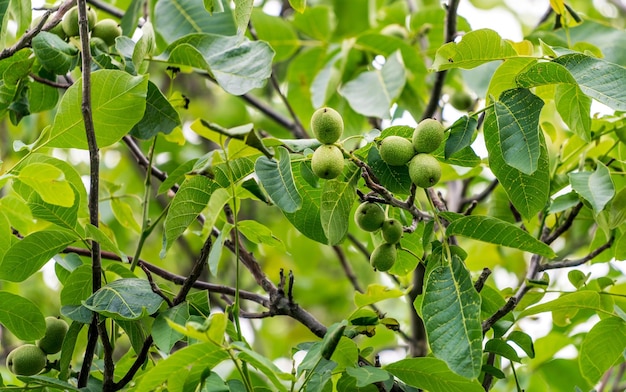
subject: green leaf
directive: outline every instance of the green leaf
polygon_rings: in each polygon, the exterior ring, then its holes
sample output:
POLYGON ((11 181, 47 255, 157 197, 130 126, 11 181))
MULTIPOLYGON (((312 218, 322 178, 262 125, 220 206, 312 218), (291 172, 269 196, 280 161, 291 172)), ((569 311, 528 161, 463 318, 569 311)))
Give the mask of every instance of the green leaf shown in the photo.
MULTIPOLYGON (((135 124, 142 118, 145 111, 146 99, 146 93, 148 81, 147 75, 139 76, 133 76, 125 72, 116 70, 100 70, 91 73, 92 91, 92 108, 94 125, 98 147, 102 148, 114 144, 130 131, 135 124)), ((38 147, 46 146, 51 147, 88 149, 81 110, 82 94, 82 79, 78 79, 65 93, 62 98, 47 140, 42 141, 38 147)))
POLYGON ((510 360, 511 361, 520 363, 521 360, 514 348, 501 339, 495 338, 489 340, 485 345, 484 351, 492 353, 501 356, 510 360))
POLYGON ((471 145, 472 138, 477 128, 477 119, 473 117, 463 116, 454 122, 450 129, 450 134, 445 143, 445 158, 446 160, 455 153, 471 145))
POLYGON ((369 150, 367 157, 367 162, 376 176, 380 180, 380 184, 395 194, 409 195, 410 191, 410 187, 412 183, 408 171, 408 165, 398 166, 393 166, 389 165, 383 160, 377 147, 373 146, 369 150))
POLYGON ((147 89, 146 106, 145 112, 142 119, 138 123, 134 125, 130 132, 131 135, 141 139, 149 139, 159 133, 168 134, 176 127, 181 126, 181 121, 177 112, 155 84, 149 80, 147 89))
POLYGON ((600 321, 592 327, 590 331, 584 335, 584 338, 580 348, 579 362, 580 370, 583 376, 590 384, 595 385, 602 377, 608 369, 615 365, 624 361, 623 354, 626 347, 626 323, 618 317, 611 317, 600 321))
POLYGON ((515 225, 497 218, 485 216, 472 215, 462 217, 450 223, 446 230, 446 236, 459 235, 477 240, 514 248, 551 258, 555 256, 554 252, 549 246, 538 240, 528 233, 515 225))
POLYGON ((544 208, 549 199, 550 181, 548 154, 543 134, 539 132, 539 142, 540 154, 537 168, 533 174, 529 175, 507 164, 503 156, 496 116, 493 109, 489 109, 486 114, 484 125, 485 142, 489 155, 489 164, 490 168, 506 192, 511 202, 524 218, 530 219, 535 214, 544 208))
POLYGON ((114 319, 131 320, 136 320, 152 314, 156 312, 164 300, 159 295, 153 292, 150 284, 147 280, 134 278, 127 279, 120 279, 107 284, 97 291, 84 302, 84 306, 93 311, 114 319))
POLYGON ((189 346, 177 351, 166 359, 158 362, 155 367, 146 372, 138 382, 137 392, 152 392, 165 383, 170 377, 187 373, 188 369, 196 368, 205 369, 210 369, 229 357, 226 350, 212 343, 208 342, 206 343, 196 344, 189 346))
POLYGON ((73 230, 76 228, 78 220, 78 215, 80 199, 80 195, 73 184, 70 184, 74 197, 74 201, 75 201, 71 207, 64 207, 57 205, 46 203, 38 193, 32 192, 27 200, 29 209, 30 208, 33 218, 42 219, 66 229, 73 230))
POLYGON ((207 261, 210 273, 214 276, 217 276, 218 268, 220 259, 222 254, 224 241, 228 238, 230 232, 234 226, 228 222, 224 224, 222 229, 217 237, 214 241, 211 247, 207 261))
POLYGON ((516 77, 517 83, 522 87, 530 88, 543 85, 556 84, 555 102, 559 113, 569 128, 584 140, 589 142, 590 138, 591 119, 590 115, 591 99, 586 95, 582 91, 574 78, 567 68, 556 62, 538 62, 525 70, 516 77))
POLYGON ((48 70, 58 75, 62 75, 72 70, 78 64, 79 54, 79 50, 73 45, 66 42, 56 35, 43 30, 32 39, 32 43, 33 51, 38 61, 48 70))
POLYGON ((343 85, 339 91, 346 99, 355 111, 365 116, 384 118, 388 118, 391 105, 401 92, 406 82, 406 77, 405 68, 400 51, 398 50, 387 57, 384 66, 379 71, 378 69, 361 73, 354 79, 343 85))
POLYGON ((335 245, 341 242, 345 237, 348 230, 350 218, 350 212, 356 196, 355 189, 355 183, 359 176, 360 170, 355 170, 352 177, 346 183, 335 179, 324 182, 321 199, 320 216, 325 235, 328 239, 328 245, 335 245))
POLYGON ((73 207, 75 200, 75 194, 71 185, 65 178, 62 170, 51 164, 47 163, 33 162, 21 168, 17 178, 34 189, 39 195, 44 202, 63 207, 73 207))
POLYGON ((61 380, 66 380, 69 378, 70 368, 70 364, 72 360, 74 351, 79 334, 85 324, 76 322, 72 322, 69 327, 64 339, 59 360, 59 374, 58 378, 61 380))
POLYGON ((165 241, 163 251, 167 251, 173 243, 195 220, 201 212, 207 205, 210 199, 212 192, 219 187, 210 179, 201 175, 195 175, 187 178, 181 185, 170 205, 167 216, 164 223, 164 230, 165 241))
POLYGON ((556 89, 555 102, 559 113, 564 121, 573 132, 586 141, 591 141, 591 119, 590 114, 592 99, 585 95, 577 85, 558 85, 556 89))
POLYGON ((36 385, 46 387, 48 387, 43 390, 53 390, 74 391, 78 392, 82 390, 69 383, 55 378, 41 375, 36 375, 34 376, 20 376, 19 379, 24 382, 28 383, 32 385, 36 385))
POLYGON ((626 91, 620 82, 626 78, 626 68, 606 61, 579 53, 572 53, 556 58, 554 61, 564 66, 571 74, 578 84, 582 92, 601 103, 605 104, 613 109, 622 111, 626 110, 626 91))
POLYGON ((293 380, 293 376, 290 374, 282 372, 272 361, 255 351, 248 348, 246 344, 242 342, 233 342, 232 346, 239 350, 236 357, 242 361, 256 368, 271 381, 274 387, 274 391, 282 391, 286 392, 288 390, 281 380, 293 380))
POLYGON ((382 368, 392 374, 408 385, 417 388, 428 390, 430 392, 484 392, 482 386, 475 380, 469 380, 451 371, 445 363, 437 358, 427 357, 422 358, 413 358, 401 360, 386 366, 382 368))
POLYGON ((72 305, 79 305, 93 294, 92 289, 92 284, 91 265, 82 265, 71 272, 71 273, 66 280, 60 294, 61 306, 72 305))
POLYGON ((25 298, 5 291, 0 291, 0 323, 19 339, 24 341, 35 340, 42 337, 44 335, 46 328, 44 317, 36 304, 25 298))
POLYGON ((235 0, 235 21, 237 28, 237 34, 243 34, 247 29, 253 7, 253 0, 235 0))
POLYGON ((300 13, 303 13, 306 7, 306 0, 289 0, 289 3, 293 9, 300 13))
POLYGON ((258 39, 268 42, 276 54, 274 58, 275 63, 288 59, 296 52, 300 45, 299 39, 291 24, 290 24, 280 17, 269 15, 259 9, 254 9, 252 13, 251 20, 252 24, 257 35, 258 39))
POLYGON ((245 237, 253 243, 276 247, 284 249, 284 245, 282 243, 272 232, 268 227, 255 220, 242 220, 238 222, 237 228, 245 237))
POLYGON ((482 362, 482 330, 480 314, 481 298, 474 288, 471 278, 461 259, 454 254, 452 260, 435 267, 427 276, 424 288, 424 296, 421 309, 430 347, 436 357, 445 361, 453 372, 467 378, 476 378, 480 373, 482 362))
POLYGON ((567 293, 554 300, 547 302, 525 309, 519 314, 518 319, 535 314, 546 312, 562 311, 591 310, 598 313, 611 314, 611 313, 604 309, 602 303, 599 292, 590 291, 580 291, 572 293, 567 293))
POLYGON ((511 43, 501 38, 496 31, 488 29, 474 30, 464 35, 459 43, 451 42, 439 47, 436 53, 435 60, 432 67, 435 71, 440 71, 453 68, 471 69, 485 63, 496 60, 503 60, 519 56, 518 55, 511 43))
POLYGON ((321 203, 321 188, 314 187, 307 182, 302 174, 301 162, 294 161, 292 164, 292 170, 295 182, 298 192, 302 198, 302 208, 292 213, 282 212, 285 216, 296 229, 309 238, 326 245, 328 241, 326 237, 322 226, 320 209, 321 203))
POLYGON ((294 180, 289 153, 283 146, 276 149, 278 162, 273 159, 269 159, 264 156, 259 157, 255 164, 255 171, 261 183, 274 203, 282 210, 286 213, 293 213, 301 208, 303 200, 296 187, 294 180))
POLYGON ((370 284, 367 288, 366 293, 355 292, 354 301, 357 307, 360 308, 388 299, 396 298, 400 297, 405 294, 401 290, 393 288, 389 288, 385 286, 377 284, 370 284))
POLYGON ((323 42, 327 42, 329 41, 336 26, 335 16, 329 5, 320 4, 307 9, 306 13, 295 14, 293 20, 293 25, 304 34, 312 38, 323 42))
POLYGON ((59 93, 57 89, 51 86, 35 81, 29 83, 28 88, 28 95, 29 109, 31 113, 38 113, 53 109, 56 105, 59 99, 59 93))
POLYGON ((531 358, 535 358, 535 351, 533 342, 531 336, 524 332, 520 331, 513 331, 507 336, 507 340, 514 343, 518 346, 531 358))
POLYGON ((274 52, 266 42, 258 41, 251 41, 247 38, 229 37, 207 34, 192 34, 183 37, 171 44, 159 58, 173 64, 189 66, 205 70, 213 75, 219 85, 229 93, 235 95, 242 95, 255 88, 263 87, 271 74, 271 66, 274 52))
POLYGON ((353 377, 357 380, 356 385, 357 387, 362 388, 370 384, 386 381, 390 378, 390 374, 386 371, 382 369, 376 367, 368 366, 357 367, 352 367, 345 369, 349 375, 353 377))
POLYGON ((68 245, 77 240, 77 235, 73 232, 54 230, 46 230, 32 233, 15 243, 9 248, 0 264, 0 279, 16 282, 20 282, 25 280, 36 272, 54 256, 64 249, 68 245))
POLYGON ((236 27, 230 6, 222 8, 221 12, 216 11, 213 15, 205 9, 204 0, 159 0, 156 4, 153 24, 159 33, 167 43, 171 43, 187 35, 195 33, 210 33, 228 36, 236 34, 236 27))
POLYGON ((606 166, 597 160, 597 166, 595 172, 583 172, 569 173, 570 182, 574 191, 591 204, 596 215, 603 211, 606 206, 615 194, 615 188, 612 181, 609 170, 606 166))
POLYGON ((525 174, 532 175, 537 169, 541 151, 539 141, 539 116, 544 102, 527 89, 512 89, 502 93, 499 100, 495 102, 494 112, 498 126, 500 146, 505 163, 525 174))

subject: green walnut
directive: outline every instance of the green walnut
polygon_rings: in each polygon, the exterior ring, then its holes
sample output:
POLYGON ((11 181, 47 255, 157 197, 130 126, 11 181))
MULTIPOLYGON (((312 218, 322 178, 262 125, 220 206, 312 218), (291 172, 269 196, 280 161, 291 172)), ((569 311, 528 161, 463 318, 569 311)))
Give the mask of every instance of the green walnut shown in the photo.
MULTIPOLYGON (((79 18, 78 9, 76 5, 69 10, 64 14, 61 24, 63 30, 68 37, 73 37, 79 35, 79 18)), ((97 21, 97 15, 94 9, 88 8, 87 11, 87 17, 89 31, 93 28, 97 21)))
POLYGON ((385 213, 381 207, 378 203, 364 202, 358 206, 355 212, 354 218, 356 223, 359 228, 365 231, 372 232, 377 230, 381 228, 385 219, 385 213))
POLYGON ((464 91, 455 91, 450 97, 449 103, 457 110, 462 111, 469 111, 474 105, 474 98, 468 92, 464 91))
POLYGON ((398 220, 394 219, 388 219, 383 222, 382 228, 382 232, 383 238, 385 242, 391 244, 395 244, 399 242, 402 237, 403 233, 403 229, 402 225, 398 220))
POLYGON ((96 37, 101 39, 105 42, 107 46, 111 46, 115 44, 115 39, 122 35, 122 30, 118 23, 111 19, 104 19, 99 22, 95 24, 91 32, 91 37, 96 37))
POLYGON ((370 263, 372 267, 379 271, 387 271, 393 267, 397 258, 397 250, 395 244, 386 243, 382 243, 373 251, 370 257, 370 263))
POLYGON ((64 338, 68 330, 68 324, 62 319, 55 317, 46 317, 45 321, 46 323, 46 330, 44 335, 41 339, 37 341, 37 346, 46 354, 53 354, 57 353, 61 350, 64 338))
POLYGON ((312 156, 311 167, 314 174, 318 177, 324 179, 332 179, 337 177, 342 173, 344 166, 344 161, 343 154, 337 146, 330 144, 328 145, 323 145, 317 148, 312 156))
POLYGON ((13 350, 7 357, 7 366, 11 372, 17 375, 30 376, 35 375, 42 371, 46 364, 46 355, 38 346, 31 344, 25 344, 13 350))
POLYGON ((343 133, 344 126, 342 116, 335 110, 328 107, 323 107, 314 112, 311 119, 311 128, 316 139, 317 139, 323 144, 331 144, 337 142, 343 133))
POLYGON ((415 151, 412 142, 403 137, 397 136, 388 136, 383 139, 379 148, 380 155, 384 162, 393 166, 402 166, 409 162, 411 158, 415 155, 415 151))
POLYGON ((432 119, 424 119, 415 128, 412 138, 413 147, 417 153, 430 153, 436 150, 442 142, 444 137, 444 126, 439 121, 432 119))
POLYGON ((439 182, 442 173, 441 166, 438 160, 429 154, 417 154, 409 163, 409 175, 413 183, 419 187, 424 188, 428 188, 434 186, 439 182))

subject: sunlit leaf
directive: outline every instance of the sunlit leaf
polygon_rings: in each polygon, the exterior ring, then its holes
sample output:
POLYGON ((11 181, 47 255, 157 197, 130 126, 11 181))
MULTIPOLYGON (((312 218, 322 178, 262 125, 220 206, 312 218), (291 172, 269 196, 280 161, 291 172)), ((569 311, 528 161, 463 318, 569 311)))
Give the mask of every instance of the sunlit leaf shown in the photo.
POLYGON ((84 302, 84 306, 93 311, 114 319, 129 320, 136 320, 155 313, 163 302, 163 298, 154 292, 148 281, 143 279, 134 279, 120 279, 107 284, 97 291, 84 302))
POLYGON ((259 157, 255 164, 255 171, 260 181, 272 200, 279 208, 287 213, 292 213, 300 209, 302 205, 302 199, 295 185, 289 154, 285 148, 279 146, 276 157, 277 162, 264 156, 259 157))
POLYGON ((388 365, 382 368, 392 374, 408 385, 426 390, 430 392, 485 392, 479 382, 475 380, 470 380, 451 371, 448 367, 445 362, 439 359, 430 357, 424 357, 422 358, 413 358, 401 360, 388 365))
POLYGON ((21 296, 4 291, 0 291, 0 323, 19 339, 28 341, 37 339, 42 337, 46 329, 44 318, 38 306, 31 301, 21 296))
POLYGON ((591 328, 584 336, 580 349, 579 364, 581 373, 591 384, 595 384, 600 380, 607 370, 616 364, 623 362, 623 354, 626 347, 626 323, 618 317, 611 317, 600 321, 591 328))
POLYGON ((611 179, 609 169, 598 160, 595 172, 582 172, 570 173, 569 176, 572 187, 580 196, 590 203, 596 215, 602 211, 615 194, 615 188, 611 179))

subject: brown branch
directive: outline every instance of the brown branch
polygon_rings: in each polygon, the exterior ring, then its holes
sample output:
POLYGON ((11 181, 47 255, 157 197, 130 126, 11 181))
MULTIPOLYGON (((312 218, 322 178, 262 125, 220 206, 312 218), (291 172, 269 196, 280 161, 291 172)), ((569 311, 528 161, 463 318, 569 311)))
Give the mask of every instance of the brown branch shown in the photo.
POLYGON ((613 244, 616 237, 612 234, 608 241, 594 250, 584 257, 579 259, 570 260, 566 259, 549 263, 543 264, 539 267, 539 271, 543 271, 547 270, 572 267, 579 266, 586 263, 594 258, 604 251, 610 248, 613 244))
POLYGON ((335 245, 332 247, 338 258, 341 266, 347 278, 350 282, 355 290, 361 293, 364 292, 360 285, 356 276, 350 265, 342 248, 337 245, 335 245))
POLYGON ((483 191, 478 194, 468 198, 462 199, 461 205, 464 206, 468 204, 477 203, 481 202, 489 196, 496 188, 499 183, 498 179, 494 179, 483 191))
POLYGON ((56 10, 55 16, 49 17, 49 15, 55 10, 53 9, 48 10, 38 25, 29 30, 13 45, 4 49, 0 53, 0 60, 10 57, 18 51, 30 45, 32 39, 41 31, 45 31, 49 30, 58 24, 61 20, 64 14, 75 4, 76 0, 65 0, 56 10))
POLYGON ((88 3, 96 8, 104 11, 120 19, 124 16, 124 11, 113 6, 109 4, 99 0, 87 0, 87 4, 88 3))
POLYGON ((148 281, 149 281, 151 288, 154 293, 158 295, 167 303, 170 308, 175 306, 174 304, 167 295, 166 296, 154 281, 152 275, 150 271, 144 264, 140 264, 140 266, 146 275, 148 281))
POLYGON ((572 208, 566 219, 564 223, 556 228, 553 233, 553 234, 542 240, 548 245, 555 241, 559 237, 571 227, 574 221, 574 220, 581 210, 583 206, 583 202, 580 202, 572 208))
POLYGON ((211 235, 208 235, 204 243, 199 255, 196 260, 193 267, 191 272, 184 282, 178 294, 173 300, 173 304, 177 305, 185 301, 186 298, 193 285, 199 278, 203 270, 209 255, 212 245, 211 235))
POLYGON ((491 274, 493 272, 488 268, 483 268, 483 270, 476 282, 474 283, 474 287, 476 291, 480 293, 482 290, 486 281, 491 274))
POLYGON ((41 77, 35 74, 32 73, 28 75, 31 77, 31 78, 39 83, 47 85, 52 87, 64 89, 70 88, 71 84, 64 83, 60 83, 47 79, 41 77))
MULTIPOLYGON (((438 109, 442 91, 444 85, 447 72, 446 70, 437 72, 435 82, 432 89, 430 99, 423 114, 422 119, 430 118, 434 116, 438 109)), ((445 25, 446 27, 444 39, 445 43, 452 42, 457 34, 457 11, 460 1, 461 0, 450 0, 447 6, 447 9, 445 25)))

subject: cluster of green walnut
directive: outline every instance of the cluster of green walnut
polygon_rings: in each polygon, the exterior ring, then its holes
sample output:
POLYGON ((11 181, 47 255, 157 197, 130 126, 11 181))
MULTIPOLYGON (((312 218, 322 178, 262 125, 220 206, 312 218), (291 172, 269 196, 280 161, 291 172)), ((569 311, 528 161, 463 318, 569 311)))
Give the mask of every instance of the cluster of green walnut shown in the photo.
MULTIPOLYGON (((109 47, 115 44, 115 39, 123 34, 120 26, 115 20, 107 18, 99 21, 96 12, 92 8, 88 8, 87 16, 88 26, 90 33, 90 44, 92 48, 97 48, 103 52, 108 52, 109 47)), ((71 37, 75 37, 79 36, 79 21, 78 8, 75 6, 66 12, 61 22, 48 31, 54 34, 65 40, 71 37)))
MULTIPOLYGON (((411 139, 395 135, 387 136, 380 142, 379 151, 382 160, 390 166, 399 166, 408 165, 409 178, 417 186, 423 188, 430 188, 439 182, 442 172, 439 162, 431 153, 439 148, 444 138, 444 127, 440 122, 433 119, 425 119, 416 125, 411 139)), ((336 144, 343 132, 344 125, 341 115, 332 108, 324 107, 317 110, 313 115, 311 121, 311 129, 316 139, 323 144, 315 150, 312 157, 311 166, 313 173, 318 177, 324 179, 332 179, 337 177, 342 173, 344 166, 344 158, 342 150, 336 144)), ((396 219, 386 217, 386 213, 378 203, 364 202, 357 208, 354 218, 358 227, 365 231, 374 232, 381 230, 384 241, 371 253, 370 262, 377 271, 388 271, 394 264, 397 258, 397 246, 403 234, 402 224, 396 219)))
POLYGON ((30 376, 38 374, 46 367, 47 361, 47 355, 56 354, 61 350, 64 338, 68 330, 68 324, 62 319, 55 317, 48 317, 45 319, 46 325, 46 330, 44 336, 34 344, 25 344, 16 348, 9 353, 6 359, 6 365, 13 374, 24 376, 30 376))

